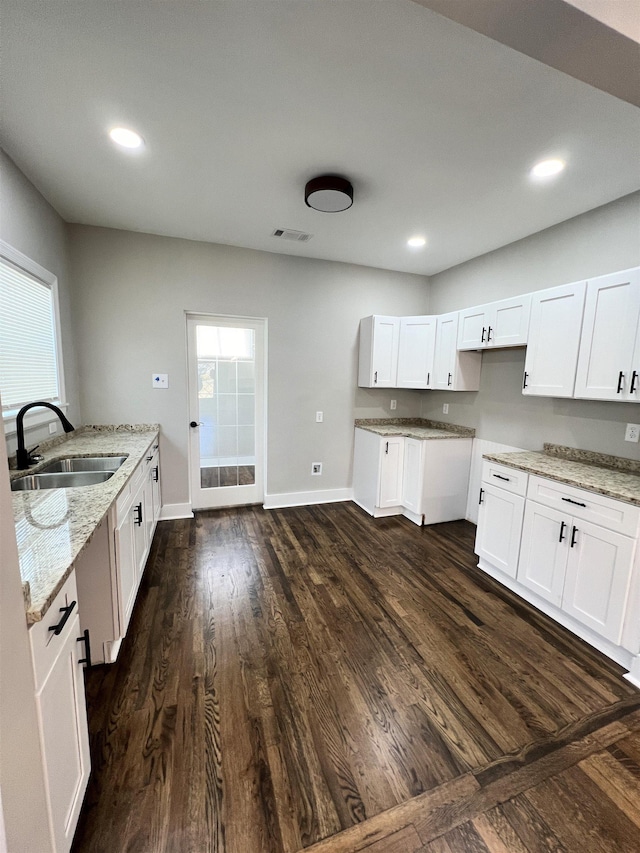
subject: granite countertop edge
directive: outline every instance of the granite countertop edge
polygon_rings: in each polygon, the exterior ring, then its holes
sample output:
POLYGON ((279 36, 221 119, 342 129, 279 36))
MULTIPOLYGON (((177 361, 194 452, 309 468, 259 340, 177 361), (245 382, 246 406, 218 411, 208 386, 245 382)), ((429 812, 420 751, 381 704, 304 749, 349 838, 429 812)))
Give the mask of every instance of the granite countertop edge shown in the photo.
POLYGON ((633 460, 626 460, 621 457, 611 457, 587 451, 545 444, 544 451, 525 451, 505 453, 488 453, 483 455, 484 459, 571 486, 618 500, 640 507, 640 464, 633 460))
POLYGON ((435 440, 473 438, 476 430, 465 426, 420 418, 375 418, 373 419, 358 419, 354 420, 354 426, 382 436, 389 436, 394 435, 413 438, 421 440, 435 440))
MULTIPOLYGON (((78 558, 92 540, 93 536, 153 443, 158 437, 160 429, 159 424, 121 424, 117 425, 90 425, 79 428, 70 434, 42 443, 39 449, 45 459, 29 469, 29 473, 36 473, 48 464, 61 458, 79 458, 95 455, 126 455, 127 459, 111 478, 104 483, 77 488, 12 492, 12 499, 16 528, 21 524, 28 537, 18 537, 20 563, 27 624, 31 625, 42 620, 55 598, 75 567, 78 558), (52 566, 45 565, 41 554, 33 560, 33 565, 25 566, 25 556, 37 551, 27 534, 39 526, 31 517, 31 511, 54 493, 63 494, 68 505, 67 518, 71 522, 69 555, 58 561, 52 556, 52 566), (82 521, 77 520, 82 511, 82 521)), ((12 469, 9 478, 14 479, 24 476, 26 472, 12 469)))

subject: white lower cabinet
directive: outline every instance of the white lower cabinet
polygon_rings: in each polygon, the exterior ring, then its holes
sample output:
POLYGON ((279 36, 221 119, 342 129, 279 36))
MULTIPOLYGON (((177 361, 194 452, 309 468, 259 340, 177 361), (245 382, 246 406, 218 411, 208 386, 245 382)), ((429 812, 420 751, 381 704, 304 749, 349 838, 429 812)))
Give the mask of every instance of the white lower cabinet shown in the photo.
POLYGON ((572 519, 571 535, 562 603, 563 610, 607 639, 618 644, 621 638, 625 608, 630 584, 635 544, 634 540, 596 525, 572 519))
POLYGON ((45 616, 44 620, 32 626, 29 632, 36 684, 36 701, 40 731, 40 740, 48 810, 52 853, 69 853, 90 772, 90 758, 82 660, 85 654, 85 643, 81 640, 75 577, 72 573, 45 616))
POLYGON ((522 536, 521 550, 517 576, 519 582, 556 606, 560 606, 562 602, 567 560, 567 538, 570 528, 566 516, 557 510, 543 506, 532 501, 528 501, 526 506, 522 536))
MULTIPOLYGON (((637 629, 640 618, 640 557, 637 550, 640 533, 640 507, 535 475, 528 476, 521 536, 517 519, 521 511, 516 505, 517 497, 487 482, 489 467, 496 464, 485 462, 483 470, 483 490, 476 541, 476 552, 480 557, 478 565, 571 630, 632 671, 640 668, 640 634, 637 629), (518 568, 514 574, 514 559, 518 568)), ((523 472, 512 471, 522 481, 523 472)))
POLYGON ((396 514, 403 514, 417 524, 428 524, 464 518, 467 496, 472 443, 472 438, 422 440, 401 436, 381 436, 364 429, 356 428, 354 458, 354 501, 374 517, 396 514))
POLYGON ((398 506, 402 501, 402 481, 404 446, 405 439, 399 435, 390 437, 384 437, 380 440, 379 453, 379 485, 377 506, 384 508, 398 506))
POLYGON ((483 481, 479 498, 479 517, 475 547, 475 552, 481 559, 485 559, 509 576, 516 577, 525 501, 523 497, 483 481))
POLYGON ((158 447, 154 444, 139 464, 109 511, 106 521, 99 526, 87 548, 81 553, 76 564, 79 596, 82 603, 81 614, 81 628, 90 632, 93 663, 115 663, 132 614, 160 511, 160 473, 158 447))

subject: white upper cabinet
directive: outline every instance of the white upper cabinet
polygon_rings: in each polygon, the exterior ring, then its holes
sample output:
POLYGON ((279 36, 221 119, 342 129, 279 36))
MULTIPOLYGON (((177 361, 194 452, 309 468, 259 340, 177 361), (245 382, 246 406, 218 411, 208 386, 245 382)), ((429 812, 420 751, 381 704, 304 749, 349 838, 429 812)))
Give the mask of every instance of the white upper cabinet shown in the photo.
POLYGON ((361 387, 368 387, 387 388, 396 386, 400 324, 400 317, 374 315, 363 319, 360 323, 359 368, 358 384, 361 387))
POLYGON ((578 398, 621 401, 640 401, 640 270, 638 268, 597 278, 588 282, 584 316, 583 330, 579 356, 574 396, 578 398))
POLYGON ((457 344, 458 350, 474 350, 501 347, 520 346, 527 344, 531 301, 531 294, 524 295, 460 311, 457 344))
POLYGON ((531 314, 523 383, 523 394, 553 397, 573 397, 586 289, 586 281, 532 293, 531 314))
POLYGON ((426 389, 431 388, 436 334, 436 316, 431 316, 400 317, 399 348, 397 371, 397 388, 407 388, 426 389))
POLYGON ((481 365, 481 353, 475 352, 458 352, 457 346, 459 318, 459 312, 448 313, 437 317, 434 371, 431 387, 440 390, 467 391, 479 389, 481 365))

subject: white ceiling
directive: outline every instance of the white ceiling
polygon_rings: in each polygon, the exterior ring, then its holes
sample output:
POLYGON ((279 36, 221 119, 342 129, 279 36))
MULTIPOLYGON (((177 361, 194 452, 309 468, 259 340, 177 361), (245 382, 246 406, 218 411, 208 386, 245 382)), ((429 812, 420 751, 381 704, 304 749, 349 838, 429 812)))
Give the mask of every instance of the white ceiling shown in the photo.
POLYGON ((0 142, 5 150, 67 221, 162 234, 427 274, 432 274, 640 189, 640 110, 408 0, 271 0, 222 2, 87 0, 2 0, 2 116, 0 142), (324 172, 349 176, 356 192, 353 208, 343 214, 322 214, 304 207, 303 191, 306 180, 324 172), (142 154, 122 154, 106 137, 114 124, 136 128, 148 143, 142 154), (558 179, 543 185, 530 182, 527 169, 540 158, 565 157, 569 166, 558 179), (298 229, 315 235, 306 245, 279 241, 270 235, 275 228, 298 229), (408 250, 405 239, 420 232, 429 240, 424 250, 408 250))

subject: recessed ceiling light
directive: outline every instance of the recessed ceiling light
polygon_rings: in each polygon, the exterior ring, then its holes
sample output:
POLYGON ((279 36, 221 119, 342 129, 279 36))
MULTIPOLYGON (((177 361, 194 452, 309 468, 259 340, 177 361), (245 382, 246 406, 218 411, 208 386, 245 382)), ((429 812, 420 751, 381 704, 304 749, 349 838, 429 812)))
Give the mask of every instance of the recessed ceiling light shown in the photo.
POLYGON ((549 159, 537 163, 531 170, 531 174, 533 177, 540 178, 550 177, 560 173, 565 168, 566 164, 562 159, 549 159))
POLYGON ((413 236, 407 240, 407 245, 413 248, 418 248, 423 247, 426 243, 426 239, 421 236, 413 236))
POLYGON ((142 137, 134 131, 123 127, 116 127, 109 131, 110 138, 117 144, 126 148, 133 149, 141 147, 144 143, 142 137))

